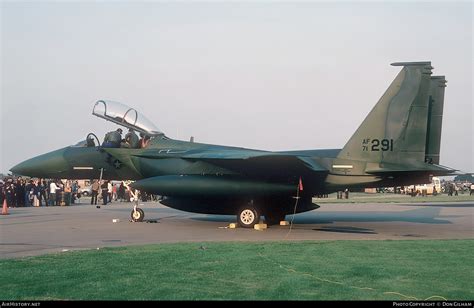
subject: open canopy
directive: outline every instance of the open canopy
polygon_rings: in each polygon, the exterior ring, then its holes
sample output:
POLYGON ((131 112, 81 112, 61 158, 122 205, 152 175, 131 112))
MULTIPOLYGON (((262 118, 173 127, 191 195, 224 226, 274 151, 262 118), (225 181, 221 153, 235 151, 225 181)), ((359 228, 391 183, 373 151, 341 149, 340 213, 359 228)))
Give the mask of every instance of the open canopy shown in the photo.
POLYGON ((154 136, 163 135, 163 133, 150 121, 142 114, 137 112, 136 110, 121 103, 107 100, 100 100, 95 103, 92 113, 94 115, 117 124, 134 130, 145 134, 150 136, 154 136))

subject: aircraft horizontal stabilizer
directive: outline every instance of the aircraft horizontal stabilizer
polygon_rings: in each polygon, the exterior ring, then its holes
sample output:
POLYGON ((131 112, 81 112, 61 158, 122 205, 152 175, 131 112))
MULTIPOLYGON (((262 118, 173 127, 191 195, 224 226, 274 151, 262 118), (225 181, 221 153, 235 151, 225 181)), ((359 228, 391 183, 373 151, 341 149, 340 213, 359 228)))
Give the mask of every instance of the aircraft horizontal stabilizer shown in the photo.
POLYGON ((431 62, 429 61, 419 61, 417 62, 396 62, 390 64, 393 66, 431 66, 431 62))
POLYGON ((428 173, 431 175, 435 176, 450 175, 456 172, 457 170, 442 166, 438 165, 422 163, 418 165, 408 165, 386 164, 381 164, 381 166, 377 168, 370 168, 366 169, 366 173, 377 175, 387 174, 392 173, 403 173, 407 172, 420 173, 428 173))

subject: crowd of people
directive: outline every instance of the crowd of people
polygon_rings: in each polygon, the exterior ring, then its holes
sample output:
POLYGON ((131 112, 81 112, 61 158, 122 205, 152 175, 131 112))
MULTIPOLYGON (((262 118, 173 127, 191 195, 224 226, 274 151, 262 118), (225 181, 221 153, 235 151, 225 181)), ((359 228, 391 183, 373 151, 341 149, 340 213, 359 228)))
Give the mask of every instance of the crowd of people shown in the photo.
POLYGON ((80 187, 77 181, 60 181, 62 180, 31 179, 27 180, 20 177, 16 178, 9 178, 4 182, 0 183, 0 192, 2 196, 6 200, 9 207, 47 206, 60 205, 61 202, 74 203, 78 196, 78 191, 80 187))
MULTIPOLYGON (((4 181, 0 181, 0 191, 1 203, 6 199, 8 207, 24 207, 33 206, 37 207, 44 206, 53 206, 73 204, 81 197, 81 187, 77 181, 66 180, 66 181, 50 179, 24 179, 19 177, 17 178, 8 178, 4 181)), ((129 202, 140 200, 144 202, 150 200, 157 201, 159 198, 155 195, 148 194, 134 189, 126 185, 124 181, 117 183, 106 180, 93 180, 91 186, 91 199, 90 204, 96 205, 99 200, 104 206, 112 201, 129 202)))
POLYGON ((474 183, 462 183, 446 182, 443 186, 443 191, 449 195, 447 196, 458 196, 459 193, 463 194, 468 191, 470 195, 474 195, 474 183))
POLYGON ((120 183, 114 184, 110 181, 106 180, 98 181, 100 180, 93 180, 91 187, 91 205, 97 205, 98 200, 102 198, 102 204, 105 205, 114 201, 125 201, 129 202, 134 201, 134 196, 140 193, 127 185, 122 181, 120 183))

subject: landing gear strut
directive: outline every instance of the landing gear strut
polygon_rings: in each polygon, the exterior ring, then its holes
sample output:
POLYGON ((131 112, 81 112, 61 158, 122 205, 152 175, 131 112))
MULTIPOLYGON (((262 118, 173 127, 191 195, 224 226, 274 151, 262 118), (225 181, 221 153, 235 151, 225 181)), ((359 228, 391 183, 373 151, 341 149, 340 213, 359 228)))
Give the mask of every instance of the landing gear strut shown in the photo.
MULTIPOLYGON (((132 202, 134 202, 134 205, 133 209, 131 213, 131 218, 133 222, 142 222, 144 218, 144 211, 140 208, 138 208, 138 191, 133 189, 130 189, 131 199, 132 202)), ((126 183, 125 182, 125 187, 129 189, 130 188, 128 184, 126 183)))

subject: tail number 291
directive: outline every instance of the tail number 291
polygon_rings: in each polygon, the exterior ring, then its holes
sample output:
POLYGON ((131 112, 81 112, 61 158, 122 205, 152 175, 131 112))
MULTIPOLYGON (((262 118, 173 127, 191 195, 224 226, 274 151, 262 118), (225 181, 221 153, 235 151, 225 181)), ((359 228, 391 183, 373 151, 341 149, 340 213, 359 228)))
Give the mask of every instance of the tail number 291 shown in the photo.
POLYGON ((363 151, 393 151, 393 139, 375 139, 369 140, 371 139, 367 138, 363 141, 363 151))

